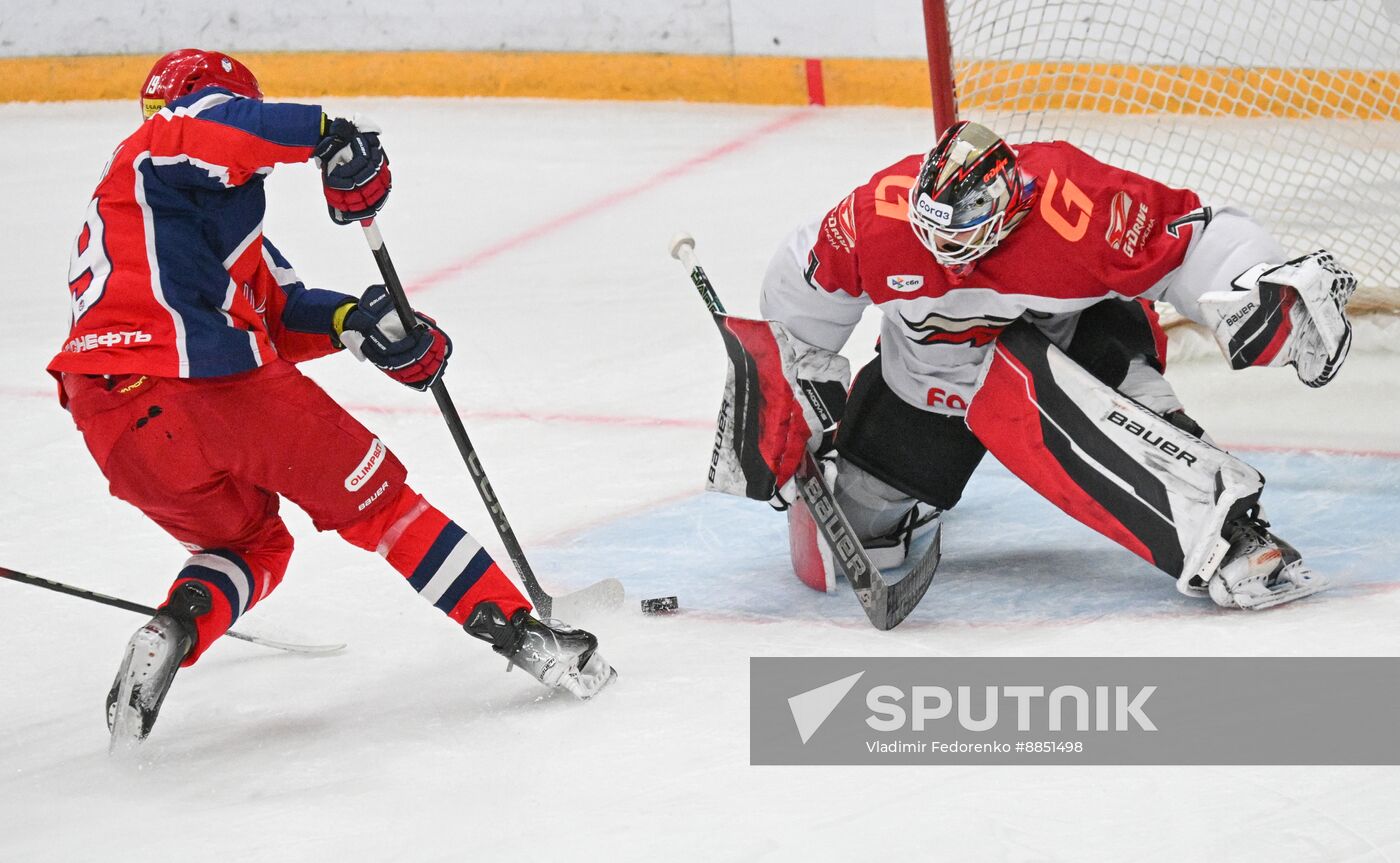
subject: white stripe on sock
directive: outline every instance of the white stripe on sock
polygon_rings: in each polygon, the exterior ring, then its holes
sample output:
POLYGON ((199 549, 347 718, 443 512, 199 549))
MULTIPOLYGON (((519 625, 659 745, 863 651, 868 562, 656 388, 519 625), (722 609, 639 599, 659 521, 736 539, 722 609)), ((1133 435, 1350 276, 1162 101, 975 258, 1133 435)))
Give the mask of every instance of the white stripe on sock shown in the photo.
POLYGON ((445 559, 428 583, 420 592, 421 596, 431 604, 435 604, 464 570, 481 547, 470 534, 465 534, 445 559))
POLYGON ((238 594, 239 606, 236 610, 239 615, 246 611, 249 606, 249 601, 253 594, 254 586, 245 572, 233 562, 222 556, 210 554, 198 554, 193 556, 187 561, 186 566, 201 566, 221 572, 228 576, 238 594))

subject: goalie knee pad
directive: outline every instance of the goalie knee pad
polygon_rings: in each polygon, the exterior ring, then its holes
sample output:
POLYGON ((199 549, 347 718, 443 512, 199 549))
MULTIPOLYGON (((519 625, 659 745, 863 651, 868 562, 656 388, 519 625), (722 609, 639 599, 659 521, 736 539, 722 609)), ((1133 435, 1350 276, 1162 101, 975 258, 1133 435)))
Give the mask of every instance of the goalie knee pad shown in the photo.
POLYGON ((836 447, 842 459, 896 490, 943 510, 951 509, 958 501, 986 450, 959 417, 929 412, 904 402, 883 380, 881 359, 878 355, 856 375, 836 437, 836 447))
POLYGON ((1264 478, 1246 463, 1192 435, 1103 384, 1061 352, 1031 325, 1017 324, 1002 334, 966 417, 970 429, 1009 470, 1072 517, 1124 546, 1185 584, 1193 575, 1213 573, 1227 547, 1220 534, 1227 517, 1256 500, 1264 478))
POLYGON ((1073 335, 1065 349, 1067 355, 1109 387, 1121 388, 1135 362, 1160 372, 1166 367, 1166 335, 1151 301, 1141 299, 1126 300, 1106 299, 1079 313, 1073 335))
POLYGON ((1353 332, 1345 308, 1356 287, 1355 277, 1323 250, 1280 265, 1260 263, 1233 279, 1233 291, 1207 292, 1198 298, 1200 309, 1232 367, 1293 365, 1300 380, 1312 387, 1322 386, 1332 379, 1348 356, 1353 332))

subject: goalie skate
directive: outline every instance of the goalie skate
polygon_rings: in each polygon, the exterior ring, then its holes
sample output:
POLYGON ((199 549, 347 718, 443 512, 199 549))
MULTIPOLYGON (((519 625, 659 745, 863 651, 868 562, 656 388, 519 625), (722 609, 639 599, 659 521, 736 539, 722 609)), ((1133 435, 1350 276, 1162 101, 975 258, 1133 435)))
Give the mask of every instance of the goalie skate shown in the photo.
POLYGON ((1330 586, 1326 579, 1306 567, 1296 549, 1270 532, 1268 522, 1263 520, 1256 509, 1226 524, 1224 534, 1228 547, 1223 562, 1207 584, 1207 592, 1217 604, 1224 607, 1258 610, 1302 598, 1321 591, 1330 586))
POLYGON ((107 723, 111 735, 109 753, 134 750, 150 734, 164 699, 183 660, 195 639, 189 628, 171 615, 163 613, 155 617, 134 634, 128 643, 118 672, 107 698, 107 723))

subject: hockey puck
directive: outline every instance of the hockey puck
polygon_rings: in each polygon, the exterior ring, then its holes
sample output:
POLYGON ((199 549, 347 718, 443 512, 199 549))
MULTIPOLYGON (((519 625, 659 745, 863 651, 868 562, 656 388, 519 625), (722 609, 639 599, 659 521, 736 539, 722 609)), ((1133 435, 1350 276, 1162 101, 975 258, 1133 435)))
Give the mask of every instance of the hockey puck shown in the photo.
POLYGON ((673 612, 678 609, 678 598, 674 596, 647 599, 641 600, 641 609, 644 614, 661 614, 673 612))

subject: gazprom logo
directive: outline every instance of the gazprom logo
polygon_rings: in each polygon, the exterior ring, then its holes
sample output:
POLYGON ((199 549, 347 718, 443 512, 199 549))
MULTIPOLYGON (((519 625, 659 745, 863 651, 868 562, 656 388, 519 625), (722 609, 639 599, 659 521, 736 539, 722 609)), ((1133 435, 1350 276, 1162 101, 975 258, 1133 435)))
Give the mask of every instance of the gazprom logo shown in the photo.
POLYGON ((953 216, 952 208, 945 204, 935 201, 928 194, 920 194, 916 201, 916 210, 920 215, 925 217, 942 227, 946 227, 951 224, 953 216))

